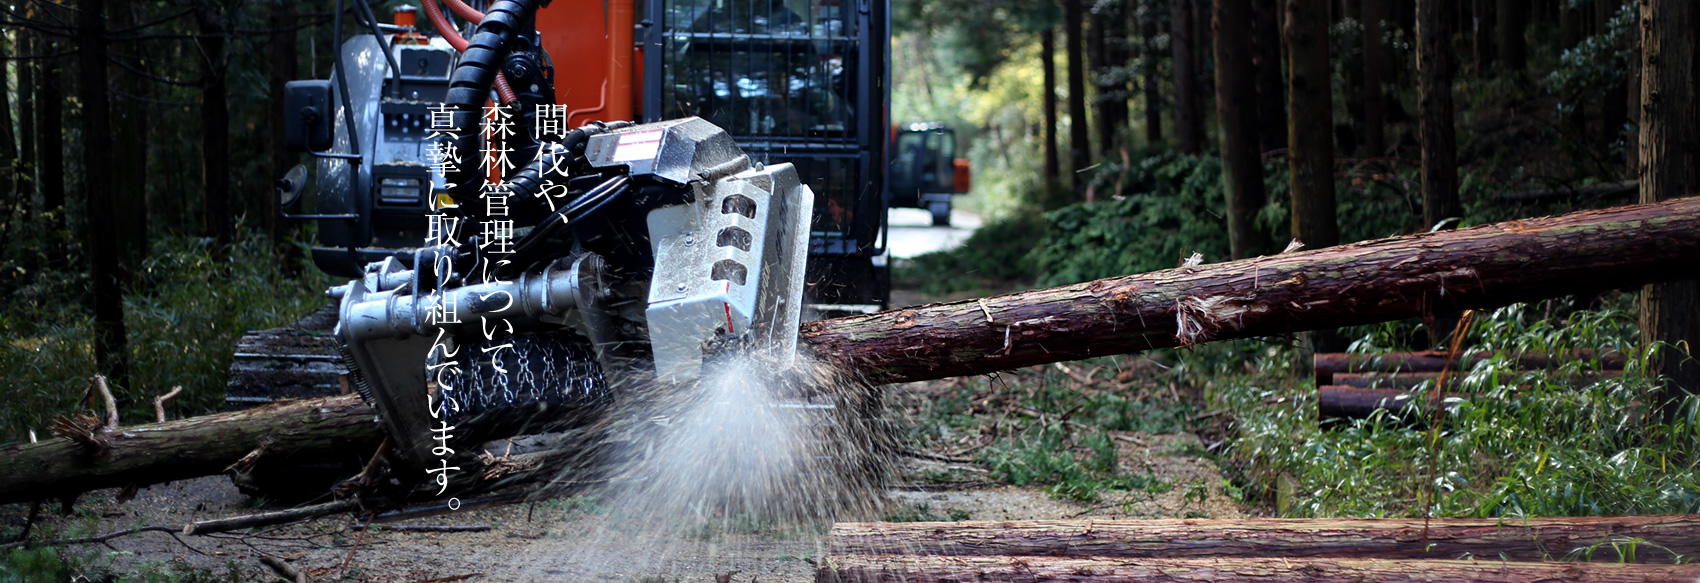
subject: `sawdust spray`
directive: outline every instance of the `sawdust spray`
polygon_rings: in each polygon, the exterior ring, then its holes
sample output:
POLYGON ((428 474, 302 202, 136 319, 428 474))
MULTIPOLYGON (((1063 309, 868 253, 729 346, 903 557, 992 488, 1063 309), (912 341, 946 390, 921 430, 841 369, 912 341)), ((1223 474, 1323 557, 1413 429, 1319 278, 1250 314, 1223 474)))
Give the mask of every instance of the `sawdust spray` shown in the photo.
POLYGON ((813 556, 824 556, 824 536, 833 519, 866 518, 877 510, 893 452, 891 432, 880 416, 877 395, 865 382, 799 354, 791 363, 779 363, 759 350, 735 351, 710 359, 698 381, 689 385, 657 384, 627 388, 611 419, 617 427, 610 458, 617 458, 620 468, 598 495, 604 505, 601 519, 566 545, 556 565, 583 574, 654 575, 730 567, 744 562, 743 550, 773 537, 812 538, 821 546, 813 556))

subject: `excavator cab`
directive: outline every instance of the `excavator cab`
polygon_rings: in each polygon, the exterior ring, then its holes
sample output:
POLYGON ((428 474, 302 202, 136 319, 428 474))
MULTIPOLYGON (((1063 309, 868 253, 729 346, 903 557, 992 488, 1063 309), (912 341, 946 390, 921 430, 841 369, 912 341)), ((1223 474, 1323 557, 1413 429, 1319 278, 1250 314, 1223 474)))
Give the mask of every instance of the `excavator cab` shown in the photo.
POLYGON ((949 226, 952 195, 968 193, 970 180, 968 160, 956 158, 956 138, 953 128, 937 123, 915 123, 896 129, 893 139, 893 156, 890 173, 892 206, 922 208, 931 211, 933 226, 949 226))

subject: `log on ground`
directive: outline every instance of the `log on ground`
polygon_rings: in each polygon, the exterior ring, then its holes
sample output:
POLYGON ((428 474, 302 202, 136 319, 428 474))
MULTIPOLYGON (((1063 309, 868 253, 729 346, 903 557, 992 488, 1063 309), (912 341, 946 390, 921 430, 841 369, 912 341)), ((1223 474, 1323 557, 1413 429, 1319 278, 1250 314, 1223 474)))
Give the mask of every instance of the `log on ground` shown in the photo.
MULTIPOLYGON (((1430 387, 1440 379, 1441 372, 1402 372, 1398 373, 1335 373, 1331 384, 1346 387, 1407 390, 1426 385, 1430 387)), ((1570 387, 1583 387, 1606 378, 1614 378, 1623 376, 1622 370, 1606 370, 1593 373, 1570 375, 1547 374, 1538 378, 1546 384, 1570 387)), ((1498 371, 1497 382, 1506 383, 1526 383, 1528 371, 1498 371)), ((1454 371, 1447 374, 1446 390, 1455 392, 1469 376, 1468 371, 1454 371)))
POLYGON ((1377 519, 1107 520, 923 523, 838 523, 830 534, 832 556, 898 555, 989 556, 1081 556, 1146 558, 1231 557, 1319 557, 1447 560, 1465 558, 1533 560, 1568 558, 1573 551, 1592 548, 1590 559, 1600 561, 1632 560, 1618 555, 1612 544, 1636 542, 1633 561, 1672 562, 1676 557, 1700 554, 1700 515, 1651 515, 1645 516, 1511 519, 1434 519, 1429 522, 1426 536, 1422 519, 1377 519))
MULTIPOLYGON (((1448 354, 1440 351, 1422 351, 1379 354, 1355 353, 1318 353, 1313 356, 1314 374, 1318 385, 1337 384, 1333 376, 1340 373, 1353 373, 1438 372, 1445 368, 1448 354)), ((1590 349, 1581 349, 1568 354, 1527 353, 1507 356, 1508 362, 1520 369, 1552 369, 1566 362, 1578 361, 1597 364, 1599 370, 1621 370, 1626 362, 1625 355, 1615 351, 1600 352, 1590 349)), ((1451 366, 1451 371, 1469 371, 1480 361, 1495 358, 1496 352, 1478 351, 1461 355, 1451 366)))
POLYGON ((1683 277, 1673 266, 1700 263, 1700 201, 1698 197, 1384 239, 1266 257, 1128 276, 987 298, 938 304, 804 324, 801 339, 815 354, 883 383, 986 373, 1030 365, 1231 339, 1270 336, 1417 317, 1428 313, 1489 308, 1572 293, 1590 293, 1683 277))
POLYGON ((1579 583, 1611 583, 1693 581, 1700 577, 1700 565, 1662 565, 1595 563, 1504 562, 1495 559, 1463 560, 1392 560, 1382 559, 1194 558, 1190 559, 1011 557, 874 556, 831 556, 817 572, 818 583, 977 583, 991 581, 1015 583, 1068 581, 1161 583, 1166 582, 1355 582, 1359 581, 1404 582, 1459 581, 1500 582, 1561 581, 1579 583))
POLYGON ((67 497, 97 489, 141 485, 217 474, 236 461, 262 447, 264 456, 302 456, 369 455, 383 437, 374 411, 354 395, 321 399, 287 402, 247 410, 195 417, 169 422, 93 431, 90 436, 98 445, 88 445, 59 436, 36 443, 0 447, 0 503, 67 497))

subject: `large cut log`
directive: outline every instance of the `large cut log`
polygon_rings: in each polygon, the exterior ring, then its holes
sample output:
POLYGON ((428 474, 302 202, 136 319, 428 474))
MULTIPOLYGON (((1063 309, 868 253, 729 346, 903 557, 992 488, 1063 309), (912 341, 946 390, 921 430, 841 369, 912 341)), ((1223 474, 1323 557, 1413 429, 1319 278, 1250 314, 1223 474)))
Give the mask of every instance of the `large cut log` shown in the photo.
MULTIPOLYGON (((1379 354, 1361 353, 1318 353, 1313 356, 1314 375, 1318 385, 1337 384, 1333 376, 1340 373, 1397 372, 1440 372, 1445 366, 1449 354, 1439 351, 1423 351, 1379 354)), ((1591 349, 1580 349, 1569 354, 1553 355, 1542 353, 1507 355, 1508 361, 1518 369, 1541 369, 1554 368, 1567 362, 1596 362, 1600 370, 1622 370, 1626 360, 1622 353, 1614 351, 1600 353, 1591 349)), ((1496 352, 1478 351, 1460 355, 1450 368, 1456 372, 1468 372, 1478 362, 1496 357, 1496 352)))
MULTIPOLYGON (((1421 316, 1429 311, 1494 307, 1522 301, 1663 281, 1680 272, 1669 267, 1700 262, 1700 201, 1699 197, 1387 239, 1241 261, 1162 271, 975 300, 930 305, 805 324, 800 332, 807 351, 876 382, 898 382, 987 373, 1023 366, 1228 339, 1266 336, 1421 316)), ((0 449, 0 504, 107 487, 146 484, 217 473, 269 438, 274 449, 303 453, 367 455, 379 440, 381 429, 353 397, 337 397, 127 429, 111 438, 104 451, 92 452, 63 438, 0 449)))
POLYGON ((35 443, 0 447, 0 503, 67 497, 96 489, 142 485, 217 474, 246 455, 259 451, 259 456, 328 458, 342 455, 367 456, 382 439, 382 429, 373 410, 354 395, 321 399, 287 402, 251 409, 113 430, 95 429, 74 440, 60 436, 35 443))
POLYGON ((1563 559, 1578 550, 1598 546, 1593 552, 1572 557, 1582 560, 1668 562, 1700 552, 1700 515, 1505 519, 1435 519, 1428 522, 1427 537, 1422 519, 1329 519, 997 521, 913 523, 837 523, 830 534, 831 554, 836 557, 877 555, 1018 556, 1160 558, 1218 557, 1267 557, 1424 559, 1501 558, 1516 560, 1563 559), (1612 544, 1639 540, 1632 557, 1620 557, 1612 544))
POLYGON ((1215 582, 1421 582, 1450 581, 1503 582, 1561 581, 1574 583, 1687 582, 1700 577, 1700 565, 1667 565, 1584 563, 1503 562, 1490 558, 1469 560, 1301 559, 1275 558, 1138 558, 976 557, 910 556, 832 556, 817 572, 817 583, 979 583, 989 581, 1012 583, 1073 581, 1107 583, 1215 582))
MULTIPOLYGON (((1419 414, 1429 410, 1430 394, 1427 390, 1414 395, 1410 390, 1362 388, 1334 385, 1318 386, 1318 411, 1320 419, 1360 419, 1370 417, 1375 411, 1385 410, 1398 415, 1419 414)), ((1480 395, 1447 393, 1446 399, 1463 399, 1484 398, 1480 395)), ((1453 410, 1453 403, 1449 402, 1444 406, 1447 411, 1453 410)), ((1412 420, 1424 420, 1420 415, 1413 415, 1412 420)))
POLYGON ((985 373, 1017 367, 1220 340, 1266 336, 1387 321, 1468 308, 1490 308, 1566 294, 1595 292, 1682 277, 1676 266, 1700 263, 1700 197, 1376 240, 1267 257, 1142 274, 981 299, 938 304, 804 324, 801 337, 814 352, 880 382, 928 379, 985 373))
MULTIPOLYGON (((1442 374, 1438 372, 1412 372, 1408 373, 1336 373, 1333 377, 1333 385, 1348 387, 1408 390, 1425 385, 1432 387, 1442 374)), ((1546 383, 1572 387, 1582 387, 1606 378, 1614 378, 1623 376, 1622 370, 1606 370, 1595 373, 1568 375, 1549 374, 1542 376, 1546 383)), ((1446 387, 1448 391, 1456 391, 1469 375, 1465 372, 1455 371, 1446 375, 1447 379, 1446 387)), ((1496 381, 1503 383, 1517 383, 1528 371, 1500 371, 1496 381)))

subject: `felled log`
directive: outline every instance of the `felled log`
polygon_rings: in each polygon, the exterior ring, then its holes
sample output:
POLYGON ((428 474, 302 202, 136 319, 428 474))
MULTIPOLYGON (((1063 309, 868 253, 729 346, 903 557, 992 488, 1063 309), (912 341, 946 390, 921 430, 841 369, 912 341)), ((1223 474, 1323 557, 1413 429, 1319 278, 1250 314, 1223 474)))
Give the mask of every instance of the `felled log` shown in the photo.
POLYGON ((0 447, 0 503, 66 497, 97 489, 141 485, 218 474, 244 456, 306 456, 369 455, 383 436, 374 411, 355 395, 275 404, 253 409, 190 418, 163 423, 123 427, 115 431, 96 429, 88 432, 84 440, 57 438, 0 447))
MULTIPOLYGON (((1318 385, 1340 384, 1333 377, 1338 373, 1401 372, 1439 372, 1445 366, 1448 354, 1440 351, 1421 351, 1380 354, 1352 353, 1318 353, 1313 356, 1314 374, 1318 385)), ((1578 361, 1591 362, 1597 358, 1601 370, 1622 370, 1626 360, 1623 354, 1615 351, 1600 352, 1590 349, 1580 349, 1568 354, 1555 356, 1544 353, 1533 353, 1508 356, 1509 360, 1519 369, 1543 369, 1554 368, 1567 362, 1578 361)), ((1478 362, 1495 357, 1495 352, 1478 351, 1460 355, 1450 370, 1457 372, 1467 372, 1478 362)))
POLYGON ((1012 583, 1071 581, 1109 583, 1217 582, 1417 582, 1452 581, 1501 582, 1562 581, 1577 583, 1611 583, 1693 581, 1700 575, 1700 565, 1663 565, 1591 563, 1507 562, 1491 558, 1468 560, 1306 559, 1270 558, 1107 558, 900 556, 831 556, 817 572, 817 583, 974 583, 989 581, 1012 583))
MULTIPOLYGON (((1431 386, 1440 379, 1441 372, 1402 372, 1400 373, 1335 373, 1331 384, 1344 387, 1408 390, 1426 384, 1431 386)), ((1605 378, 1620 377, 1624 373, 1620 370, 1607 370, 1602 372, 1560 377, 1547 377, 1552 381, 1556 381, 1567 386, 1583 386, 1605 378)), ((1468 375, 1466 371, 1455 371, 1447 374, 1446 388, 1450 391, 1456 390, 1468 375)), ((1498 376, 1502 382, 1512 382, 1522 376, 1523 371, 1505 371, 1498 376)))
POLYGON ((1477 558, 1484 559, 1538 560, 1566 558, 1572 551, 1599 545, 1590 556, 1575 556, 1577 560, 1665 562, 1700 552, 1700 515, 1504 519, 1436 519, 1429 521, 1426 541, 1422 519, 1314 519, 997 521, 834 524, 830 536, 832 557, 889 555, 1101 557, 1141 558, 1258 557, 1324 558, 1443 559, 1477 558), (1639 540, 1633 558, 1620 557, 1609 543, 1639 540))
POLYGON ((1700 197, 1398 237, 1252 259, 1141 274, 981 299, 959 301, 803 324, 801 338, 813 352, 881 383, 978 374, 1024 366, 1238 338, 1268 336, 1417 317, 1428 313, 1492 307, 1574 293, 1589 293, 1682 277, 1683 271, 1670 266, 1700 263, 1700 197))
MULTIPOLYGON (((1425 312, 1494 307, 1522 301, 1664 281, 1680 274, 1669 266, 1700 263, 1700 197, 1371 241, 1309 251, 1100 280, 1068 286, 807 323, 801 329, 802 348, 878 384, 988 373, 1024 366, 1220 340, 1276 335, 1422 316, 1425 312)), ((0 504, 99 488, 153 483, 215 473, 257 448, 268 435, 274 450, 321 455, 367 455, 380 439, 381 429, 355 397, 335 397, 123 429, 105 452, 94 452, 64 439, 0 448, 0 504)))
MULTIPOLYGON (((1422 394, 1413 394, 1409 390, 1387 389, 1373 389, 1332 385, 1326 385, 1318 388, 1318 411, 1321 419, 1359 419, 1368 417, 1378 410, 1384 410, 1398 414, 1413 414, 1429 410, 1429 396, 1425 390, 1422 394)), ((1480 398, 1480 395, 1464 395, 1448 393, 1445 398, 1480 398)), ((1453 403, 1443 405, 1448 411, 1453 407, 1453 403)))

